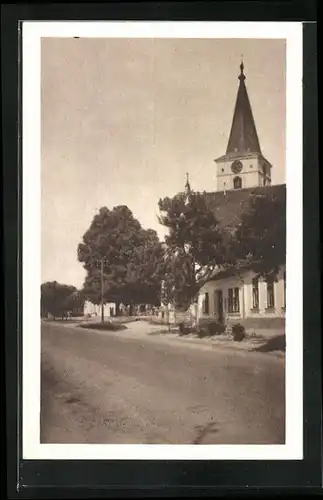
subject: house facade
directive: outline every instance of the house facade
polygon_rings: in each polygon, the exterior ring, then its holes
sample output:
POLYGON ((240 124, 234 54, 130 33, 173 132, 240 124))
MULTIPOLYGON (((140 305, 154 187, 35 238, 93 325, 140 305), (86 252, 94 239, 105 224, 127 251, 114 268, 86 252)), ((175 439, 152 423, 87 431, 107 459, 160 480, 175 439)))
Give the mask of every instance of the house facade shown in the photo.
MULTIPOLYGON (((84 315, 87 316, 96 316, 100 317, 101 315, 101 305, 99 304, 95 304, 89 301, 86 301, 84 305, 84 315)), ((104 305, 104 316, 106 317, 115 316, 116 312, 116 307, 115 303, 108 303, 104 305)))
POLYGON ((279 271, 276 280, 267 280, 263 278, 258 278, 256 274, 250 270, 243 273, 239 276, 232 276, 215 279, 208 282, 201 289, 199 295, 199 317, 202 318, 213 316, 217 321, 224 323, 237 322, 257 326, 284 325, 286 302, 286 276, 285 269, 283 266, 279 271))

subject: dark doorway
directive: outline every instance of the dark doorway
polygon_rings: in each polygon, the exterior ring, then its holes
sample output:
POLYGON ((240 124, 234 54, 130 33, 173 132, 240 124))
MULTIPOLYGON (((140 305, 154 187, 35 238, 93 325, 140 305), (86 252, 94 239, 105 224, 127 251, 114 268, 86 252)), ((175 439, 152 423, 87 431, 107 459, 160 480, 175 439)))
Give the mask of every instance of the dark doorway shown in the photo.
POLYGON ((242 179, 239 177, 235 177, 233 181, 234 187, 234 189, 241 189, 242 187, 242 179))
POLYGON ((224 318, 223 311, 223 294, 222 290, 219 290, 215 292, 216 296, 216 304, 217 318, 220 323, 223 323, 224 318))

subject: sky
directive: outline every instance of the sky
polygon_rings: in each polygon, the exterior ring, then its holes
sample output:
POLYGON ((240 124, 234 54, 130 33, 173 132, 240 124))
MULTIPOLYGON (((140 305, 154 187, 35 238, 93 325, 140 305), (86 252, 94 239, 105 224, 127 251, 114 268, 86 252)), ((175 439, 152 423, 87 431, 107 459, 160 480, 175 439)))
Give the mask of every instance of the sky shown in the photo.
POLYGON ((158 199, 183 190, 188 171, 192 190, 213 191, 217 189, 215 159, 225 153, 229 136, 238 85, 239 66, 243 55, 247 87, 263 155, 272 163, 272 184, 285 183, 285 151, 286 49, 284 40, 246 39, 179 39, 43 38, 41 50, 41 281, 56 281, 81 287, 85 276, 82 264, 77 261, 77 247, 99 208, 105 206, 127 205, 145 228, 154 228, 162 240, 165 232, 158 222, 158 199))

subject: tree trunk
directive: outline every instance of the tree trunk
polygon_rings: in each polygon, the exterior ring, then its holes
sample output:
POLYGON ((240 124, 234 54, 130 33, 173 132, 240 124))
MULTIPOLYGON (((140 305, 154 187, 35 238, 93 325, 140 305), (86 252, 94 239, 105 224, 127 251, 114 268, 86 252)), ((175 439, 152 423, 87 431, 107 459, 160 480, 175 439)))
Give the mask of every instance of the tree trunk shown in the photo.
POLYGON ((104 323, 104 304, 102 301, 101 306, 101 322, 104 323))
POLYGON ((118 316, 120 315, 120 302, 116 302, 116 310, 115 315, 118 316))
POLYGON ((196 331, 199 332, 199 323, 200 325, 199 316, 199 306, 198 299, 194 301, 194 309, 195 319, 196 331))

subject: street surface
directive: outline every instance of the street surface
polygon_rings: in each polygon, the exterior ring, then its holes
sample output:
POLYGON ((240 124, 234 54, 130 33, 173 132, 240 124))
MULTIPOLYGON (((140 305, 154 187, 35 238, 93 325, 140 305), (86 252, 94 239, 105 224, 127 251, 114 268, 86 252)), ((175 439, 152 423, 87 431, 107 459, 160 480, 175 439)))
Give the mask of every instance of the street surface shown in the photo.
POLYGON ((42 337, 41 443, 50 443, 197 444, 284 444, 285 406, 284 360, 269 355, 231 350, 205 348, 180 342, 165 341, 157 336, 127 336, 125 332, 101 332, 57 324, 42 324, 42 337))

